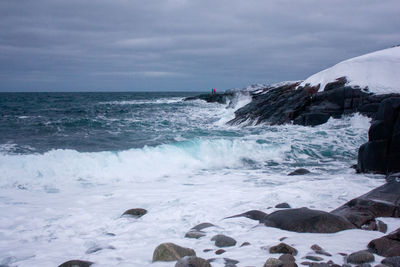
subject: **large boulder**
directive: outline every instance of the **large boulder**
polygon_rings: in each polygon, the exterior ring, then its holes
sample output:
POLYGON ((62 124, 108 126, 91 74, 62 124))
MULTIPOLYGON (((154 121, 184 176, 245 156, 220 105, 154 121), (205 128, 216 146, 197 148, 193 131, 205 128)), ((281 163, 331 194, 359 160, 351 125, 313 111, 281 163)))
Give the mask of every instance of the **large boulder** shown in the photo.
POLYGON ((377 239, 372 240, 368 245, 369 250, 381 256, 388 257, 400 256, 400 228, 389 234, 377 239))
POLYGON ((153 262, 158 261, 176 261, 186 256, 196 256, 196 254, 194 250, 189 248, 185 248, 172 243, 163 243, 158 246, 155 250, 153 254, 153 262))
POLYGON ((331 211, 332 214, 340 216, 346 219, 358 228, 360 228, 374 220, 378 217, 399 217, 400 202, 399 198, 400 194, 400 184, 394 176, 387 183, 367 193, 348 202, 335 210, 331 211))
POLYGON ((272 213, 264 217, 263 223, 267 226, 274 227, 285 230, 297 232, 320 233, 332 233, 337 232, 343 230, 352 229, 356 227, 344 218, 327 212, 317 210, 313 210, 306 208, 299 208, 297 209, 290 209, 280 210, 272 213))
POLYGON ((368 133, 369 137, 369 141, 360 147, 358 153, 358 159, 357 170, 360 172, 369 172, 386 174, 388 173, 400 171, 400 97, 392 96, 383 100, 380 104, 374 120, 371 125, 368 133))

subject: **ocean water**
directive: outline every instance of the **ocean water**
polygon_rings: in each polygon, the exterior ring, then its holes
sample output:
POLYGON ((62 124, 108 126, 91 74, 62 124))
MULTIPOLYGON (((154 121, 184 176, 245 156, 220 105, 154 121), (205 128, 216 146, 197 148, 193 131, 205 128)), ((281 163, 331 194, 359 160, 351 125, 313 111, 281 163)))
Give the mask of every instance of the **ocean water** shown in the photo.
MULTIPOLYGON (((199 257, 216 259, 212 266, 224 266, 224 257, 239 260, 238 266, 261 266, 271 256, 266 248, 278 244, 281 237, 288 237, 285 241, 299 249, 298 261, 309 253, 311 244, 318 243, 333 255, 330 259, 342 264, 343 258, 338 252, 348 253, 364 248, 369 241, 383 234, 359 230, 344 231, 336 234, 299 234, 266 227, 246 218, 225 219, 223 218, 253 209, 272 212, 276 203, 287 202, 293 207, 307 207, 329 211, 385 182, 381 175, 358 175, 350 166, 356 163, 358 147, 366 141, 370 120, 358 114, 330 120, 324 125, 313 127, 292 125, 227 126, 226 122, 234 117, 234 111, 250 101, 249 96, 239 95, 231 105, 182 100, 191 93, 1 93, 0 101, 0 266, 56 266, 68 260, 79 259, 93 261, 96 266, 174 266, 175 263, 161 262, 152 263, 152 255, 155 247, 164 242, 171 242, 194 249, 199 257), (210 239, 216 233, 228 234, 238 241, 237 246, 226 249, 226 253, 219 255, 202 250, 216 248, 210 239), (219 227, 206 229, 207 236, 199 239, 184 239, 185 233, 192 227, 201 222, 211 222, 219 227), (120 216, 124 211, 131 208, 145 208, 149 213, 138 219, 120 216), (308 168, 313 173, 303 176, 286 176, 298 167, 308 168), (251 246, 239 247, 245 241, 251 242, 251 246)), ((383 219, 393 229, 399 226, 397 220, 383 219)))

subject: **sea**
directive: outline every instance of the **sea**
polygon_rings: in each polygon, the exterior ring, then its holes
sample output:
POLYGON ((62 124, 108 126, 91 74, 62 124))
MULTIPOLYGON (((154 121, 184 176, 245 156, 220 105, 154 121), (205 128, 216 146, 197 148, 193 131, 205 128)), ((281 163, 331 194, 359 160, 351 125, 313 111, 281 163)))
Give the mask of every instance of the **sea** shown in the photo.
MULTIPOLYGON (((228 258, 237 260, 236 266, 262 266, 270 256, 268 247, 280 243, 280 237, 300 251, 296 258, 299 262, 311 252, 310 246, 317 243, 333 255, 327 259, 343 264, 343 256, 339 254, 366 248, 367 242, 383 233, 360 230, 348 230, 333 234, 300 234, 267 227, 247 218, 224 218, 255 209, 269 213, 277 210, 274 205, 284 202, 295 208, 304 207, 329 211, 360 195, 383 184, 385 179, 382 175, 357 174, 352 166, 357 163, 357 152, 360 145, 367 141, 370 119, 357 114, 331 119, 323 125, 312 127, 293 125, 227 125, 228 121, 234 118, 234 111, 252 101, 248 94, 237 94, 230 104, 208 103, 202 100, 184 101, 185 97, 199 94, 194 92, 100 92, 96 93, 0 93, 0 266, 28 266, 55 267, 66 261, 76 259, 94 262, 94 266, 174 266, 175 262, 152 262, 153 251, 161 243, 169 242, 194 249, 199 257, 212 260, 212 266, 225 266, 228 258), (225 248, 226 253, 215 255, 217 248, 211 239, 215 234, 223 234, 233 237, 237 242, 236 246, 225 248), (206 236, 196 239, 184 238, 191 227, 204 222, 209 222, 217 226, 205 229, 206 236), (144 208, 149 212, 140 219, 122 215, 127 209, 144 208), (298 168, 307 168, 311 174, 296 176, 286 175, 298 168), (241 247, 242 242, 250 242, 249 246, 241 247)), ((389 218, 383 218, 391 230, 399 227, 399 223, 389 218)))

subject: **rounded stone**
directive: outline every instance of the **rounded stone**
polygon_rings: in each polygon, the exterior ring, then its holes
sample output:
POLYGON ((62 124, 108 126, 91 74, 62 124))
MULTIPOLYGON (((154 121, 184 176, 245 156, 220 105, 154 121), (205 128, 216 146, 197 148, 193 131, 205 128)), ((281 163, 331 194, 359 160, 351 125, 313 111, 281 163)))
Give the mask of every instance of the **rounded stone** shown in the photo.
POLYGON ((357 264, 361 264, 366 263, 373 262, 375 259, 373 254, 367 251, 363 250, 364 251, 360 251, 352 253, 349 255, 348 255, 346 259, 348 263, 357 264))
POLYGON ((175 261, 180 259, 186 256, 196 256, 196 254, 194 250, 189 248, 185 248, 172 243, 163 243, 158 246, 155 250, 153 254, 153 262, 158 261, 175 261))
POLYGON ((298 251, 294 248, 285 243, 281 243, 275 246, 270 247, 269 252, 273 254, 274 253, 290 254, 295 256, 296 254, 297 256, 298 251))
POLYGON ((264 267, 279 267, 283 266, 283 262, 281 260, 274 258, 269 258, 265 263, 263 266, 264 267))
POLYGON ((177 262, 175 265, 175 267, 211 267, 210 263, 206 260, 205 259, 193 256, 186 256, 177 261, 177 262))
POLYGON ((140 208, 133 208, 135 209, 130 209, 126 211, 121 215, 124 216, 131 216, 137 218, 139 218, 146 214, 147 214, 147 210, 140 208))
POLYGON ((59 267, 88 267, 92 265, 93 263, 93 262, 78 260, 71 260, 66 262, 65 262, 58 266, 59 267))
POLYGON ((212 237, 211 241, 215 241, 215 245, 218 247, 226 247, 235 246, 236 244, 236 240, 228 236, 227 236, 220 234, 218 235, 214 235, 216 236, 212 237))

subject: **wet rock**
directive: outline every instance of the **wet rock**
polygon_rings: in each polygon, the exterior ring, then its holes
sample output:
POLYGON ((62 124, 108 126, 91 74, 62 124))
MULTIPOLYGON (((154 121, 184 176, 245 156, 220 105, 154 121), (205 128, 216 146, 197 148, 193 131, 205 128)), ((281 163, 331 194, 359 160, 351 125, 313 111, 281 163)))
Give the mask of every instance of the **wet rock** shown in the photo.
POLYGON ((205 259, 194 256, 186 256, 180 259, 179 259, 175 265, 175 267, 211 267, 210 263, 206 260, 205 259))
POLYGON ((282 241, 288 238, 286 237, 282 237, 278 240, 281 241, 282 241))
POLYGON ((300 169, 297 169, 294 171, 288 174, 288 176, 301 175, 309 174, 310 172, 309 170, 302 168, 298 168, 300 169))
POLYGON ((400 201, 398 197, 400 194, 400 184, 395 178, 385 184, 365 194, 350 201, 338 208, 330 212, 333 214, 344 217, 358 228, 359 228, 378 217, 399 217, 399 211, 400 201))
POLYGON ((352 253, 346 257, 347 264, 348 263, 357 264, 361 264, 366 263, 373 262, 375 259, 373 254, 367 251, 363 250, 364 251, 360 251, 352 253))
POLYGON ((75 260, 71 260, 66 262, 65 262, 58 266, 59 267, 88 267, 92 265, 94 263, 89 261, 75 260))
POLYGON ((376 222, 378 222, 377 225, 377 229, 379 232, 386 233, 388 228, 387 224, 379 220, 376 222))
POLYGON ((163 243, 158 246, 155 250, 153 254, 153 262, 158 261, 175 261, 180 259, 184 257, 185 256, 196 256, 196 254, 194 250, 189 248, 182 247, 172 243, 163 243))
POLYGON ((280 256, 279 259, 280 260, 284 263, 291 262, 295 262, 295 259, 292 254, 284 254, 280 256))
POLYGON ((251 210, 244 213, 239 214, 224 218, 226 219, 240 217, 245 217, 253 220, 257 220, 261 222, 262 222, 264 218, 267 214, 261 211, 257 210, 251 210))
POLYGON ((291 208, 289 204, 287 203, 281 203, 279 204, 278 204, 274 207, 277 208, 291 208))
POLYGON ((323 261, 323 258, 318 256, 308 255, 304 258, 312 261, 323 261))
POLYGON ((238 262, 239 264, 239 261, 234 259, 226 258, 224 258, 225 267, 235 267, 238 262))
POLYGON ((368 249, 372 252, 377 254, 381 256, 388 257, 400 256, 400 228, 396 230, 387 235, 377 239, 372 240, 368 245, 368 249))
POLYGON ((400 256, 395 256, 393 257, 388 257, 382 260, 381 263, 388 266, 395 267, 399 267, 400 265, 400 256))
POLYGON ((359 266, 361 267, 372 267, 371 264, 367 263, 364 263, 359 266))
POLYGON ((130 209, 126 211, 121 215, 124 216, 131 216, 137 218, 139 218, 146 214, 147 214, 147 210, 140 208, 133 208, 135 209, 130 209))
POLYGON ((360 172, 369 172, 386 174, 400 171, 400 97, 396 96, 390 96, 382 101, 379 106, 375 119, 371 124, 369 131, 369 141, 360 147, 358 153, 358 159, 357 170, 360 172))
POLYGON ((185 238, 189 238, 198 239, 202 237, 206 236, 206 233, 201 231, 193 230, 191 230, 185 234, 185 238))
POLYGON ((215 227, 215 225, 211 223, 205 222, 203 223, 201 223, 191 228, 191 230, 201 231, 201 230, 211 227, 215 227))
POLYGON ((220 249, 216 251, 215 254, 219 255, 224 253, 227 252, 223 249, 220 249))
POLYGON ((205 252, 205 253, 213 251, 213 249, 204 249, 203 252, 205 252))
POLYGON ((269 252, 273 254, 275 253, 290 254, 295 256, 296 254, 297 256, 297 250, 289 245, 284 243, 281 243, 275 246, 270 247, 269 252))
POLYGON ((226 247, 235 246, 236 244, 236 240, 230 237, 220 234, 218 235, 214 235, 216 236, 212 237, 211 241, 215 241, 215 245, 218 247, 226 247))
POLYGON ((330 253, 326 252, 323 248, 316 244, 315 244, 311 246, 311 249, 316 253, 322 255, 329 256, 333 256, 330 253))
POLYGON ((234 95, 233 93, 216 93, 214 94, 202 94, 197 96, 189 97, 185 98, 184 101, 195 100, 203 100, 210 103, 215 103, 226 104, 229 100, 233 99, 234 95))
POLYGON ((274 258, 269 258, 265 263, 263 266, 264 267, 279 267, 283 266, 283 262, 278 259, 274 258))
POLYGON ((311 262, 309 266, 312 267, 332 267, 327 263, 321 263, 311 262))
POLYGON ((297 209, 290 209, 280 210, 272 213, 266 216, 263 221, 266 226, 273 227, 285 230, 297 232, 320 233, 332 233, 337 232, 343 230, 352 229, 356 228, 352 224, 345 219, 339 216, 322 211, 317 210, 313 210, 306 208, 299 208, 297 209))
POLYGON ((241 244, 240 247, 242 247, 252 245, 248 242, 245 242, 241 244))

